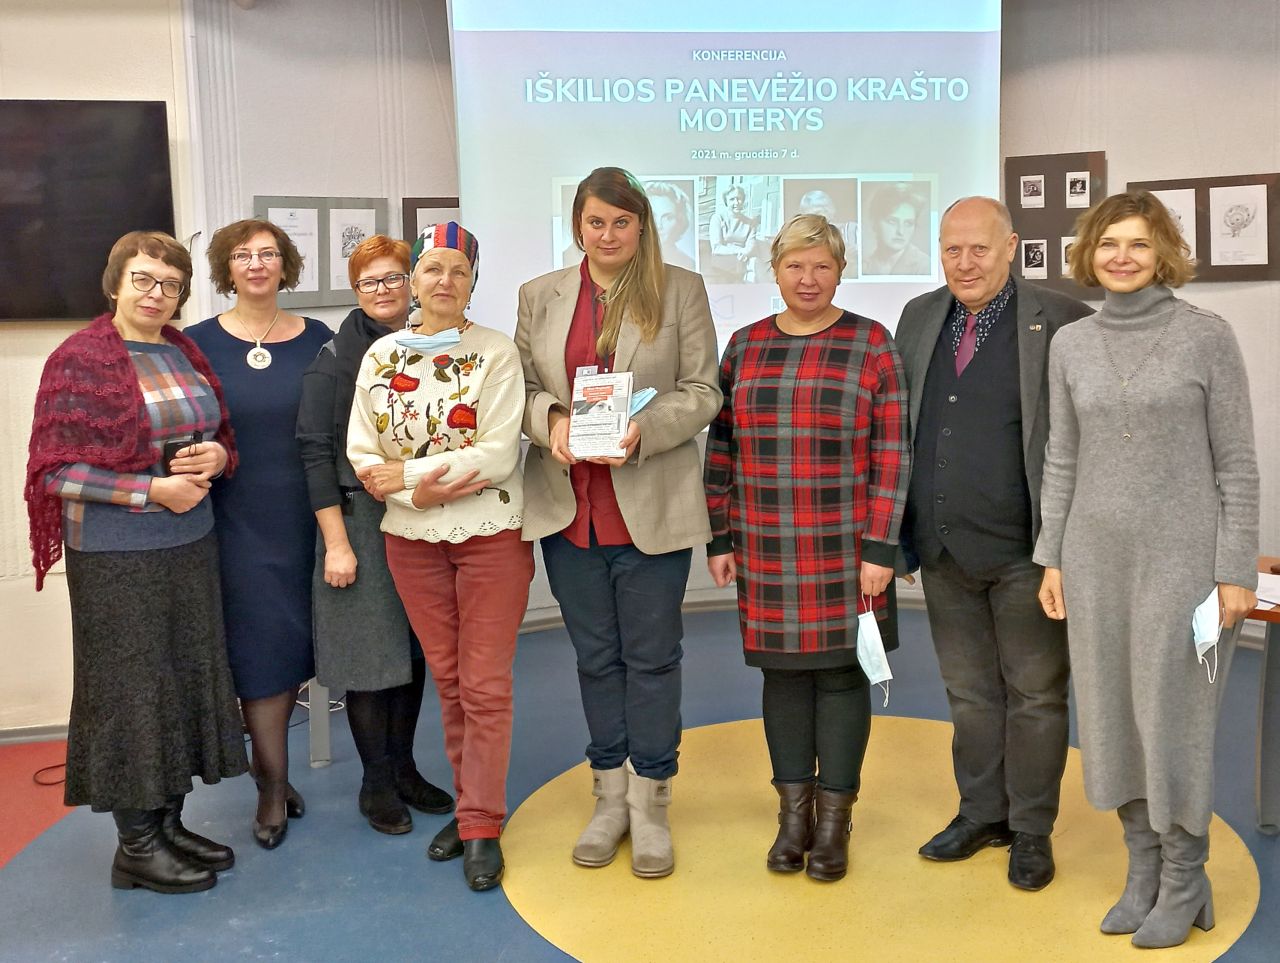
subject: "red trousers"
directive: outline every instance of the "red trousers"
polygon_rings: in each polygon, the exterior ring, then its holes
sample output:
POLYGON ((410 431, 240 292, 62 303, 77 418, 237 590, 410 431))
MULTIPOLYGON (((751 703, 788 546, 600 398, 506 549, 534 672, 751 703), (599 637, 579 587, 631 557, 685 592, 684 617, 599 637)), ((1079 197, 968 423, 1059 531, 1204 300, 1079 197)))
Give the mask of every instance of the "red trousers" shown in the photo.
POLYGON ((387 562, 414 631, 419 639, 440 699, 446 755, 453 769, 459 834, 462 839, 498 838, 506 813, 505 786, 510 753, 513 700, 512 671, 518 629, 525 612, 534 569, 532 543, 522 541, 520 530, 509 530, 490 536, 475 536, 461 543, 419 541, 386 535, 387 562))

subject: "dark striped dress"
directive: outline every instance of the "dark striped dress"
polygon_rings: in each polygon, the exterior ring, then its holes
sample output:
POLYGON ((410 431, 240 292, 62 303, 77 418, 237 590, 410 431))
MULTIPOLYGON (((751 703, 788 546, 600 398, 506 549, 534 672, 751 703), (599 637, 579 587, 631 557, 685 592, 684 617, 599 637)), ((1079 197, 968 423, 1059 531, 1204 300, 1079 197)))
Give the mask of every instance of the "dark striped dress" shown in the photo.
MULTIPOLYGON (((721 361, 722 410, 710 427, 704 476, 713 536, 708 555, 733 551, 737 567, 740 621, 747 664, 764 668, 822 669, 856 663, 857 615, 867 609, 858 592, 860 560, 892 566, 909 477, 906 390, 901 364, 888 331, 875 321, 846 312, 826 330, 800 337, 781 332, 773 315, 734 333, 721 361)), ((872 600, 879 618, 892 618, 886 594, 872 600)), ((894 646, 897 634, 881 622, 886 649, 894 646)))

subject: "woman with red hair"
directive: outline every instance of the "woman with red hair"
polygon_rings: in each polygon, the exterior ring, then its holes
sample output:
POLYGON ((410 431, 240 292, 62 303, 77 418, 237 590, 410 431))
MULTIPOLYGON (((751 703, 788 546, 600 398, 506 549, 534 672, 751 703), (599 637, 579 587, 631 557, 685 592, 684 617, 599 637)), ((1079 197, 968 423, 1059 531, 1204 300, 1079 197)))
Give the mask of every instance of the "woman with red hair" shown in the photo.
POLYGON ((311 502, 318 526, 315 569, 312 580, 315 659, 318 681, 329 688, 345 691, 348 721, 364 771, 358 807, 373 829, 386 834, 408 833, 414 825, 407 805, 432 815, 452 811, 453 798, 424 779, 415 765, 413 744, 426 681, 425 663, 387 567, 381 521, 386 508, 364 490, 347 456, 347 432, 358 369, 372 343, 407 326, 410 312, 410 248, 406 242, 378 234, 363 240, 347 260, 349 277, 358 303, 305 374, 296 431, 311 502))

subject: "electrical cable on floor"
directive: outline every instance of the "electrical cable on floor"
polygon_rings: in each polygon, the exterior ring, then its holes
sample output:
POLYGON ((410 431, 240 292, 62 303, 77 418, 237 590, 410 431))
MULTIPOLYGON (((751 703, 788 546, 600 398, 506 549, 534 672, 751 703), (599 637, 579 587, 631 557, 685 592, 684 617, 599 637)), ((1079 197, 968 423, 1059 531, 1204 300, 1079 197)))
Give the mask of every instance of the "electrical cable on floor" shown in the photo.
POLYGON ((57 786, 65 783, 65 771, 66 763, 62 762, 41 767, 34 772, 32 776, 32 780, 36 785, 43 786, 57 786), (63 769, 64 771, 62 778, 50 781, 40 779, 42 774, 58 769, 63 769))

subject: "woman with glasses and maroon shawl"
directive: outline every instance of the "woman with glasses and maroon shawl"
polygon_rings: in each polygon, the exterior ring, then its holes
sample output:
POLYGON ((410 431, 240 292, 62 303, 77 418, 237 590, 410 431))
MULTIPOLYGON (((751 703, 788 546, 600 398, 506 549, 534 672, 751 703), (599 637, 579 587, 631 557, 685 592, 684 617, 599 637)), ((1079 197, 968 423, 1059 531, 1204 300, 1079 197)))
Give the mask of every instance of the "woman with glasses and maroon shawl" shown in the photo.
POLYGON ((114 814, 119 841, 111 869, 112 886, 179 894, 208 889, 234 861, 232 849, 186 830, 180 818, 195 775, 210 784, 247 770, 242 734, 225 648, 213 514, 208 496, 212 477, 235 469, 236 454, 219 382, 199 348, 169 323, 188 296, 192 271, 189 253, 167 233, 128 233, 113 246, 102 278, 111 309, 62 343, 47 360, 37 393, 25 488, 37 591, 64 552, 72 621, 73 695, 68 731, 65 802, 114 814))

